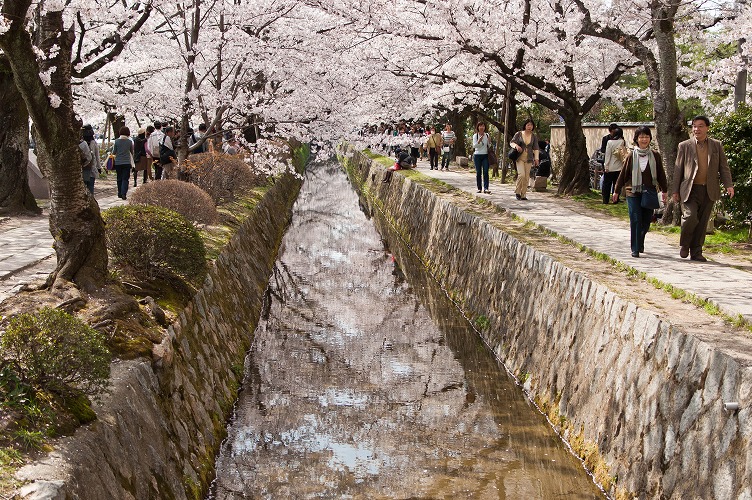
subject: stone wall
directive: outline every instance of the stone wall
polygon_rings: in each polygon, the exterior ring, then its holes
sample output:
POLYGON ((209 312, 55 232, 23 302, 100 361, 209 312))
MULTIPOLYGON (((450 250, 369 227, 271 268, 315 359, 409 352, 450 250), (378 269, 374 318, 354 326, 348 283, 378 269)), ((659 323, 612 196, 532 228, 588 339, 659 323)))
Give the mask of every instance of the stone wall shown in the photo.
POLYGON ((168 332, 169 336, 162 345, 159 367, 146 360, 122 361, 112 365, 112 392, 95 407, 99 419, 59 442, 55 451, 41 461, 21 469, 19 477, 34 481, 20 490, 23 498, 46 499, 203 499, 214 472, 214 463, 243 374, 243 362, 259 318, 264 295, 282 237, 291 217, 291 209, 303 181, 288 173, 277 180, 217 258, 204 285, 168 332))
POLYGON ((596 448, 606 467, 600 475, 612 495, 624 498, 752 498, 752 449, 748 445, 752 433, 749 406, 752 383, 750 360, 736 355, 708 334, 706 339, 683 332, 651 311, 624 300, 604 286, 510 236, 476 216, 463 211, 401 175, 394 175, 390 183, 382 183, 385 167, 352 149, 343 151, 342 159, 369 212, 387 222, 425 263, 444 288, 470 318, 484 318, 483 338, 504 364, 523 381, 532 398, 557 404, 561 419, 554 422, 569 438, 596 448), (726 412, 722 406, 727 400, 741 403, 740 412, 726 412))

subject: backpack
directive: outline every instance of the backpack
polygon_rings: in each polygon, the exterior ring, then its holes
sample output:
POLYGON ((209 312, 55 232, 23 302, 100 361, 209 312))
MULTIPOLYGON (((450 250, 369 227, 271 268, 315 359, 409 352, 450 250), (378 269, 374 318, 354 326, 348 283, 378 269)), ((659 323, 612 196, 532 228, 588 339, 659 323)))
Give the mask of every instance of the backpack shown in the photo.
POLYGON ((172 162, 171 156, 173 158, 176 156, 174 150, 166 146, 165 141, 167 137, 166 134, 159 145, 159 158, 160 164, 165 165, 172 162))
POLYGON ((159 141, 158 140, 153 142, 155 143, 151 145, 151 154, 152 158, 158 158, 160 157, 161 145, 159 141))

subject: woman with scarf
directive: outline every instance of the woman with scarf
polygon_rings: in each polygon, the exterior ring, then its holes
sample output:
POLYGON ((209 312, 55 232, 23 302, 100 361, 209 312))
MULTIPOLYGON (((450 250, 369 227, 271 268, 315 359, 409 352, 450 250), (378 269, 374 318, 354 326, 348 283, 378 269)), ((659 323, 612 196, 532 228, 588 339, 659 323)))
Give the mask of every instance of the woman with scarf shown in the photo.
POLYGON ((626 187, 626 193, 630 221, 631 239, 631 257, 640 257, 639 253, 644 253, 644 241, 653 217, 653 208, 644 208, 641 204, 643 193, 656 190, 656 182, 661 191, 664 204, 667 198, 667 180, 661 157, 659 153, 650 149, 652 134, 648 127, 643 126, 636 129, 633 140, 635 147, 622 168, 616 183, 612 200, 616 202, 622 187, 626 187))

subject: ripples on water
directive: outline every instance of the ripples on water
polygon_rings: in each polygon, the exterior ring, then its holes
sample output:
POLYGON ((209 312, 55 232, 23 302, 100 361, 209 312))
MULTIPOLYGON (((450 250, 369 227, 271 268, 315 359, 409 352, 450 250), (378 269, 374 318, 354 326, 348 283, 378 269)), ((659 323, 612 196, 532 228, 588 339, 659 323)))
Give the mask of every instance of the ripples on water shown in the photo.
POLYGON ((506 498, 510 499, 603 498, 577 461, 571 457, 540 414, 535 411, 445 296, 405 255, 399 267, 373 226, 359 208, 357 196, 337 164, 315 165, 308 171, 270 288, 272 304, 257 329, 236 414, 217 462, 217 475, 211 498, 506 498))

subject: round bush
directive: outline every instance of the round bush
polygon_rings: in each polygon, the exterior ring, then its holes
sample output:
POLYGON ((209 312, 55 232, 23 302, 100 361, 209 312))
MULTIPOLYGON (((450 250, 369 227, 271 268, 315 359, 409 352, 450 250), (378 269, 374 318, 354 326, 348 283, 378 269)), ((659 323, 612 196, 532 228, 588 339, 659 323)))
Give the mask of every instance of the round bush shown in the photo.
POLYGON ((133 205, 155 205, 170 209, 197 223, 210 224, 217 222, 218 215, 213 199, 203 190, 194 184, 178 180, 163 180, 165 181, 151 182, 143 185, 129 197, 129 203, 133 205))
POLYGON ((20 379, 36 390, 44 390, 64 395, 76 389, 90 395, 101 393, 107 386, 111 356, 107 348, 105 335, 93 329, 78 319, 61 310, 50 308, 44 308, 33 314, 23 314, 10 318, 0 339, 3 357, 6 362, 11 361, 20 379))
POLYGON ((113 207, 103 212, 102 216, 105 222, 107 246, 115 263, 139 277, 152 278, 159 276, 168 277, 172 274, 177 275, 197 286, 201 284, 206 274, 206 250, 199 233, 190 221, 176 212, 162 207, 150 205, 130 205, 113 207))
POLYGON ((210 195, 215 204, 231 201, 254 187, 264 184, 266 180, 265 176, 253 171, 249 165, 239 156, 228 155, 223 153, 208 152, 189 156, 183 164, 184 173, 190 182, 198 186, 210 195))

